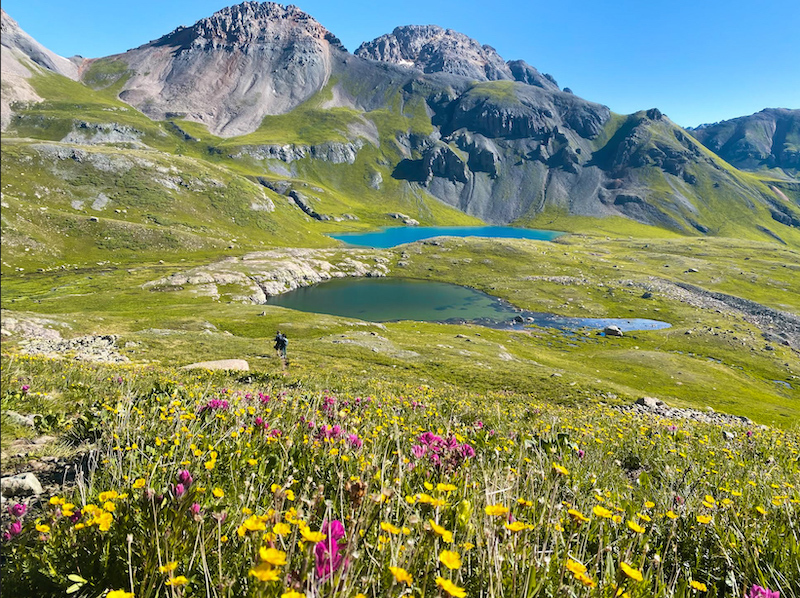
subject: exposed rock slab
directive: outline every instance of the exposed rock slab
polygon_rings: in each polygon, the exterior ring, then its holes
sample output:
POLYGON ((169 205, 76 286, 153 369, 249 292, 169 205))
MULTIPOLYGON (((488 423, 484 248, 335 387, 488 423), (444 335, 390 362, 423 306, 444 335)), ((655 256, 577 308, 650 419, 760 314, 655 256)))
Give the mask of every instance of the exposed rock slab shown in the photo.
POLYGON ((216 360, 199 362, 183 366, 181 369, 188 370, 198 369, 217 370, 249 371, 249 365, 247 361, 242 359, 227 359, 223 360, 216 360))

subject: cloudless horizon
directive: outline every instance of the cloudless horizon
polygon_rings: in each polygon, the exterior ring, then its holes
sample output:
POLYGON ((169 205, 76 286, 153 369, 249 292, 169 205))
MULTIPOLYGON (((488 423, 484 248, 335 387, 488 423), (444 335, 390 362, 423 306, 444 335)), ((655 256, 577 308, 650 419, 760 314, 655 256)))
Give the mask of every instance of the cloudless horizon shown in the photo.
MULTIPOLYGON (((798 44, 799 0, 766 0, 759 4, 743 0, 655 0, 647 4, 632 0, 554 2, 498 0, 487 1, 467 0, 406 0, 394 4, 360 0, 297 0, 296 4, 338 37, 349 51, 404 24, 434 24, 453 29, 495 48, 505 60, 521 59, 555 78, 561 87, 569 87, 577 96, 606 105, 622 115, 656 106, 678 125, 690 127, 751 114, 766 108, 800 108, 800 48, 798 44)), ((189 25, 236 1, 216 0, 175 0, 168 2, 144 0, 132 4, 92 0, 68 3, 54 0, 5 0, 2 7, 30 35, 54 52, 67 57, 78 54, 90 59, 120 53, 165 35, 180 25, 189 25)))

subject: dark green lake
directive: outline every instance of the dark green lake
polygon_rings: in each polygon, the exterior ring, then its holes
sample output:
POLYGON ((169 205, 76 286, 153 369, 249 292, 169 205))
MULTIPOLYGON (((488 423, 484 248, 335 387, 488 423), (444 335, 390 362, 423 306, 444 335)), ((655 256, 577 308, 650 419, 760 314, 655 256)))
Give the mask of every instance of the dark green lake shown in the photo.
POLYGON ((446 236, 465 237, 469 236, 499 238, 519 238, 549 241, 563 234, 562 232, 554 231, 498 226, 440 227, 410 227, 404 226, 387 228, 382 230, 363 233, 350 233, 331 235, 331 237, 345 242, 351 245, 379 248, 386 248, 440 236, 446 236))
POLYGON ((268 298, 268 304, 275 305, 306 312, 334 315, 375 322, 407 320, 452 323, 468 322, 493 327, 520 329, 526 324, 568 329, 591 328, 602 328, 608 325, 617 325, 622 331, 659 329, 669 327, 667 323, 654 320, 631 318, 572 318, 543 313, 520 310, 506 302, 471 288, 447 283, 395 278, 344 278, 336 279, 268 298))

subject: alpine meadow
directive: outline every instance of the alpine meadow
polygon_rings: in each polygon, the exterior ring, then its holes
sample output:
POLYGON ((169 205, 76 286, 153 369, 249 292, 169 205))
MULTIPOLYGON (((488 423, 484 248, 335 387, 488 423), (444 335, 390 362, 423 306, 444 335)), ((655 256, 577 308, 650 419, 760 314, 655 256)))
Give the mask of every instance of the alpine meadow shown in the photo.
POLYGON ((800 107, 778 108, 694 128, 682 128, 656 107, 625 115, 582 98, 523 60, 506 60, 491 46, 439 25, 403 25, 349 52, 336 35, 296 6, 244 1, 119 55, 63 58, 39 43, 2 9, 2 324, 0 377, 2 500, 0 555, 3 596, 106 598, 800 598, 800 107))

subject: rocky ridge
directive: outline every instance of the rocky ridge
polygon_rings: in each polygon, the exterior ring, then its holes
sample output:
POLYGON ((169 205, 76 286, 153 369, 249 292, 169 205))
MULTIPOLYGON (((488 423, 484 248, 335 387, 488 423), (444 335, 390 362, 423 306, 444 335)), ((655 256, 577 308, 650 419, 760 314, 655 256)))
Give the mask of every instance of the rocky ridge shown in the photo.
POLYGON ((426 73, 447 73, 479 81, 514 80, 551 90, 558 90, 558 85, 551 76, 540 74, 535 68, 520 60, 507 62, 490 46, 480 44, 475 40, 461 33, 434 25, 410 25, 396 28, 390 33, 364 43, 354 52, 355 56, 421 70, 426 73))

